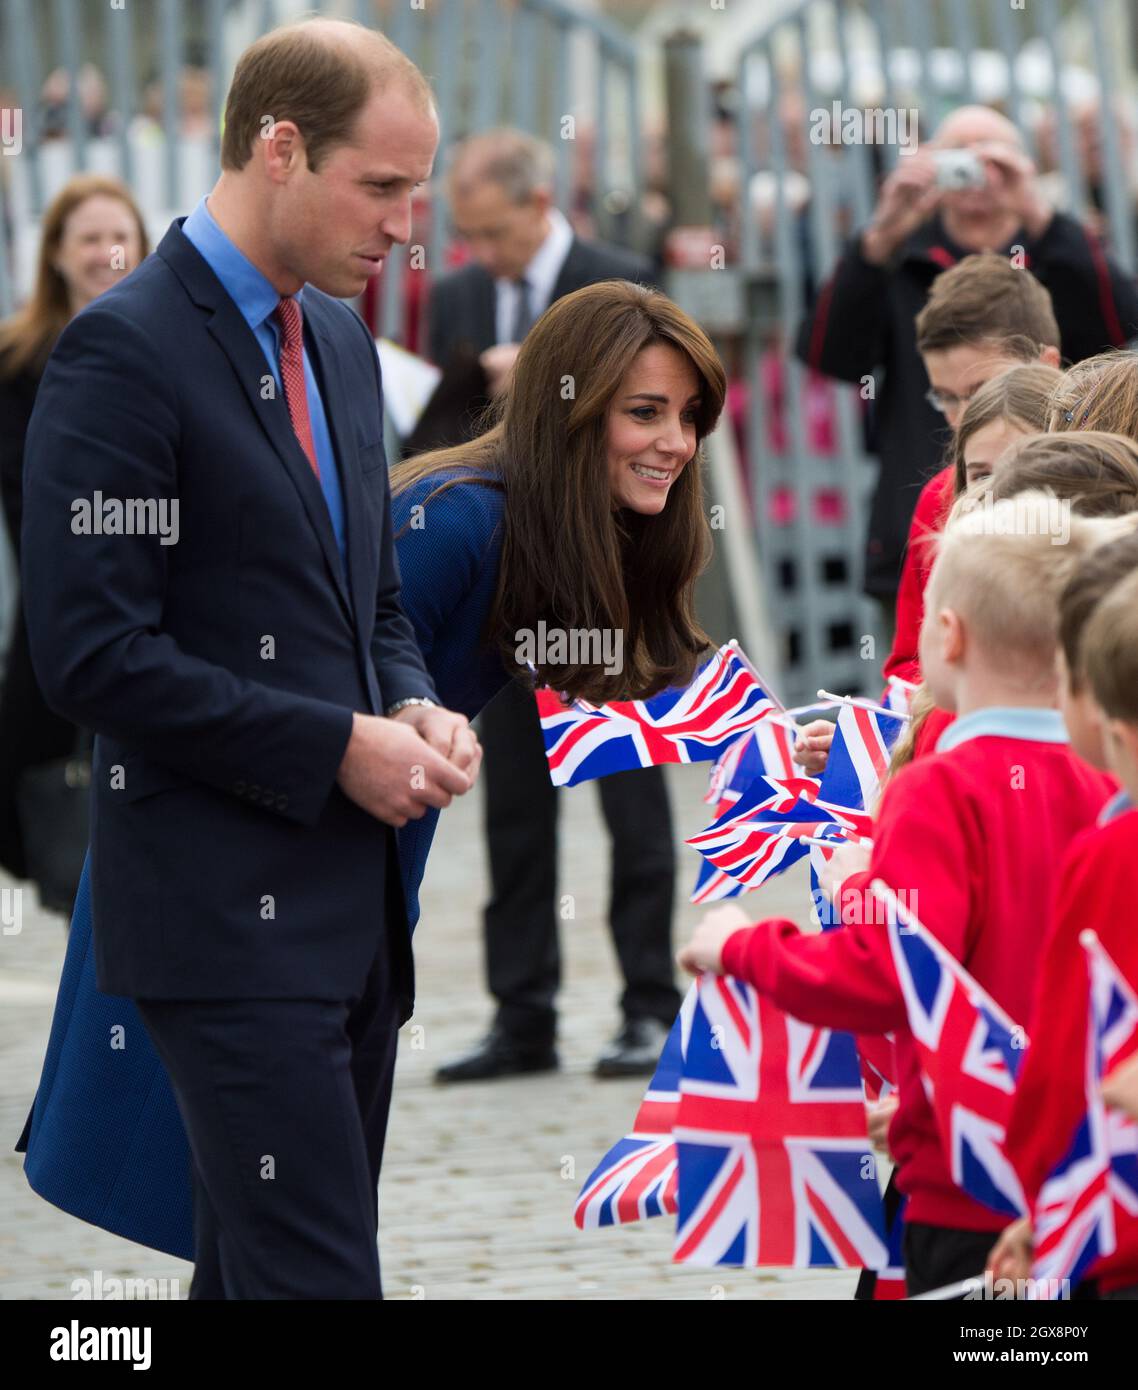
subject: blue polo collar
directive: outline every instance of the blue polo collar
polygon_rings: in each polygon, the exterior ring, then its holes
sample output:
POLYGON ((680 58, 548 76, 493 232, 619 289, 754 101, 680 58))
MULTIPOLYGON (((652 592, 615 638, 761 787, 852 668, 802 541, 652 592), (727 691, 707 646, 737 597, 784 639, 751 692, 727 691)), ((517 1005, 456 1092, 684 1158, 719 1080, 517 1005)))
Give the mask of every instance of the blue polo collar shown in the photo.
POLYGON ((971 739, 986 736, 992 736, 1050 743, 1068 743, 1069 737, 1059 710, 1046 708, 992 707, 974 711, 951 724, 940 736, 936 745, 936 752, 948 751, 971 739))
POLYGON ((1133 808, 1135 804, 1127 791, 1121 790, 1108 800, 1100 812, 1097 821, 1098 826, 1104 825, 1117 818, 1133 808))

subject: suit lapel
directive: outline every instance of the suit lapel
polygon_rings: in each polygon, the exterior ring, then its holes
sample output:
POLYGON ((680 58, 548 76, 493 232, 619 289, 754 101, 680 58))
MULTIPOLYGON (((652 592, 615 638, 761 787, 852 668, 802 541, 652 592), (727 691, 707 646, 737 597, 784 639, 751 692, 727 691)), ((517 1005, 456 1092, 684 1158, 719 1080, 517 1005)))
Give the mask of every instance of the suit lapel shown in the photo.
POLYGON ((477 278, 475 292, 475 318, 474 333, 478 352, 497 344, 496 289, 494 279, 479 266, 480 273, 477 278))
POLYGON ((575 235, 556 278, 550 304, 581 287, 587 282, 587 278, 583 275, 579 264, 582 257, 582 244, 575 235))
POLYGON ((254 413, 294 485, 321 546, 329 573, 350 621, 352 613, 335 536, 321 487, 292 429, 283 390, 267 389, 273 378, 259 343, 235 304, 197 250, 183 235, 179 222, 172 226, 158 247, 158 253, 170 265, 199 307, 213 311, 206 326, 229 360, 254 413))
MULTIPOLYGON (((326 417, 339 464, 346 530, 346 545, 352 608, 356 617, 357 633, 369 630, 366 618, 368 603, 375 604, 375 566, 371 559, 373 538, 361 533, 367 517, 360 474, 358 450, 354 429, 344 423, 352 419, 336 345, 323 323, 314 315, 307 321, 312 333, 311 349, 320 386, 326 417)), ((336 549, 337 571, 341 569, 336 549)))

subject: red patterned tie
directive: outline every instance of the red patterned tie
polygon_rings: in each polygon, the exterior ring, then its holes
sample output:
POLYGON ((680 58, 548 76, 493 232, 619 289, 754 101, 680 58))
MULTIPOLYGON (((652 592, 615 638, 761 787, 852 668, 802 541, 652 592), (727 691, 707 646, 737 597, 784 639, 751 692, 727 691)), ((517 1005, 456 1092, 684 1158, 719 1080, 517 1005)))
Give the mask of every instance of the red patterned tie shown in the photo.
POLYGON ((292 297, 281 297, 276 312, 281 329, 279 361, 286 402, 294 432, 318 480, 320 473, 308 409, 303 358, 303 333, 301 308, 292 297))

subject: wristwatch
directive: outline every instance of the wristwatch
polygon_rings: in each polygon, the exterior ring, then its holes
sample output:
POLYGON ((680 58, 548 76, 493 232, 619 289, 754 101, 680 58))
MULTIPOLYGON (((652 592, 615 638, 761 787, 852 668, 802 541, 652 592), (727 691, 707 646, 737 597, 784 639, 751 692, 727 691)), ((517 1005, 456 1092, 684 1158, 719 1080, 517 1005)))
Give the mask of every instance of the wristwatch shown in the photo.
POLYGON ((429 698, 423 697, 406 697, 395 702, 384 710, 385 717, 391 717, 406 707, 417 706, 431 708, 438 708, 437 702, 429 698))

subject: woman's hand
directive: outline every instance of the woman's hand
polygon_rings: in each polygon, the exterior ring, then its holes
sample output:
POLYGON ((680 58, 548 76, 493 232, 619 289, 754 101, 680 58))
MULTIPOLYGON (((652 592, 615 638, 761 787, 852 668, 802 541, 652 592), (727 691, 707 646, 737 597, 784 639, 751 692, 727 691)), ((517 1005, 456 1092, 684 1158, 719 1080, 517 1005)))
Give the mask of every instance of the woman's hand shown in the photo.
POLYGON ((698 924, 689 943, 677 953, 677 962, 681 969, 696 976, 706 971, 718 974, 722 974, 722 949, 727 939, 741 928, 752 925, 749 915, 733 904, 724 904, 710 910, 698 924))
POLYGON ((796 736, 792 756, 793 761, 799 764, 810 776, 818 776, 825 770, 831 745, 834 737, 835 724, 829 720, 819 719, 801 727, 796 736))

